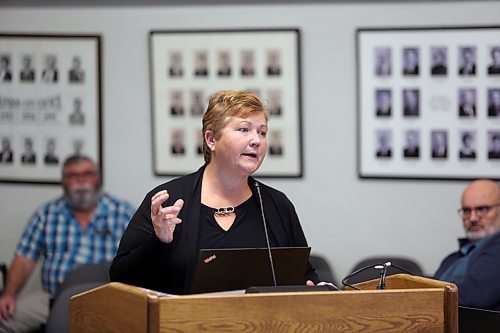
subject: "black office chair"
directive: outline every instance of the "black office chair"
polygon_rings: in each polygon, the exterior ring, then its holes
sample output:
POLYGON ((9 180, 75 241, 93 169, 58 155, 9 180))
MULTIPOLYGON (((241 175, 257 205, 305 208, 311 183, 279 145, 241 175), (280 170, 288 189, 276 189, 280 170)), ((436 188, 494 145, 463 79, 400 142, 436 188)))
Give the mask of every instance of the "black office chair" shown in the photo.
POLYGON ((7 265, 4 263, 0 263, 0 272, 2 280, 2 284, 0 287, 0 294, 2 293, 4 288, 5 288, 7 275, 7 265))
POLYGON ((60 333, 69 332, 69 301, 72 296, 85 291, 92 289, 110 282, 109 273, 110 264, 93 264, 89 265, 84 265, 77 268, 70 272, 55 294, 51 304, 51 308, 45 329, 45 333, 60 333))
POLYGON ((337 282, 335 276, 331 267, 326 259, 322 256, 318 254, 311 254, 309 259, 311 263, 316 270, 317 273, 320 280, 321 281, 327 282, 331 282, 335 285, 337 285, 337 282))
POLYGON ((405 274, 411 274, 419 276, 424 276, 421 266, 413 259, 404 257, 384 256, 380 256, 378 257, 371 257, 363 259, 356 264, 351 271, 351 274, 360 269, 367 267, 368 268, 359 272, 346 279, 346 282, 351 285, 357 283, 379 278, 380 276, 380 270, 373 267, 377 265, 383 265, 389 261, 391 265, 387 267, 386 276, 402 273, 405 274))

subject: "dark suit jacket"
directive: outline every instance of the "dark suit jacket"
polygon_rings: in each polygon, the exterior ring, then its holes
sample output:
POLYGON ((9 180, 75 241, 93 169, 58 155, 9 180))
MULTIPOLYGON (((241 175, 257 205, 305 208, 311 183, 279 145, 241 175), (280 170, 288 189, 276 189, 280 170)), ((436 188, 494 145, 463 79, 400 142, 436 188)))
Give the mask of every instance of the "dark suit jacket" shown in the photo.
POLYGON ((463 105, 460 105, 459 110, 459 116, 462 117, 471 117, 471 116, 475 117, 476 115, 476 106, 472 106, 472 115, 471 115, 468 113, 463 105))
POLYGON ((488 68, 488 74, 500 74, 500 65, 497 66, 491 65, 488 68))
POLYGON ((10 71, 6 71, 5 73, 4 71, 4 75, 2 81, 11 81, 12 79, 12 75, 10 71))
POLYGON ((379 157, 390 157, 392 156, 392 152, 389 148, 389 150, 382 151, 378 150, 376 153, 376 156, 379 157))
POLYGON ((476 74, 476 65, 474 64, 468 71, 465 67, 461 67, 459 70, 459 74, 462 75, 472 75, 476 74))
POLYGON ((500 151, 494 151, 490 150, 488 153, 488 158, 491 159, 500 159, 500 151))
POLYGON ((432 152, 432 158, 446 158, 447 156, 447 149, 445 149, 443 153, 438 152, 438 151, 433 149, 432 152))
POLYGON ((493 117, 500 116, 500 108, 497 108, 493 106, 489 106, 488 109, 488 116, 493 117))
POLYGON ((432 67, 431 72, 432 75, 446 75, 447 73, 447 67, 444 65, 440 64, 432 67))
MULTIPOLYGON (((58 71, 54 71, 54 75, 52 81, 53 82, 57 82, 58 80, 58 71)), ((48 71, 46 70, 45 69, 42 73, 42 79, 45 80, 45 76, 48 75, 48 71)))
POLYGON ((1 151, 0 154, 0 162, 11 163, 13 162, 13 152, 9 150, 10 151, 1 151))
POLYGON ((405 148, 403 152, 403 156, 406 157, 419 157, 419 147, 415 147, 417 148, 405 148))
POLYGON ((416 108, 404 107, 403 111, 403 115, 408 117, 408 116, 412 117, 417 116, 419 115, 419 111, 418 108, 416 108))
MULTIPOLYGON (((479 308, 499 311, 500 309, 500 245, 500 233, 497 232, 478 248, 475 248, 470 254, 469 263, 462 281, 448 281, 455 283, 459 290, 459 305, 463 306, 479 308)), ((437 271, 434 277, 438 279, 444 274, 449 267, 462 257, 461 253, 457 251, 451 254, 444 259, 437 271)))
MULTIPOLYGON (((113 261, 110 270, 111 280, 160 291, 176 294, 185 294, 190 292, 199 253, 198 242, 198 235, 200 219, 201 199, 201 182, 205 165, 196 172, 160 185, 148 193, 133 217, 123 236, 116 256, 113 261), (178 216, 183 222, 176 226, 173 241, 168 244, 161 242, 154 233, 151 220, 151 197, 159 191, 167 189, 170 196, 163 206, 170 206, 179 198, 184 199, 184 205, 178 216)), ((307 246, 307 242, 293 205, 283 193, 266 185, 260 184, 265 217, 268 225, 271 247, 284 247, 307 246)), ((318 278, 313 267, 309 265, 306 274, 306 278, 318 282, 318 278)), ((259 200, 255 185, 255 179, 249 176, 249 184, 255 200, 259 200)))
POLYGON ((383 110, 379 108, 377 108, 376 112, 376 116, 383 117, 389 117, 391 114, 391 108, 389 108, 385 110, 383 110))
POLYGON ((20 80, 23 81, 34 81, 35 75, 35 74, 33 70, 28 70, 30 71, 21 71, 20 74, 20 80))
POLYGON ((71 70, 70 69, 68 76, 70 82, 82 82, 84 79, 84 73, 83 71, 71 70))
POLYGON ((459 158, 464 159, 475 159, 476 157, 476 152, 474 151, 468 152, 460 151, 459 154, 459 158))
POLYGON ((403 70, 403 74, 406 75, 418 75, 419 73, 419 67, 418 65, 416 66, 415 67, 410 69, 411 68, 404 68, 403 70))
POLYGON ((36 155, 33 153, 27 153, 22 155, 21 160, 22 163, 27 163, 31 164, 36 163, 36 155))
POLYGON ((169 75, 172 76, 182 76, 183 74, 183 70, 181 69, 170 68, 169 71, 169 75))

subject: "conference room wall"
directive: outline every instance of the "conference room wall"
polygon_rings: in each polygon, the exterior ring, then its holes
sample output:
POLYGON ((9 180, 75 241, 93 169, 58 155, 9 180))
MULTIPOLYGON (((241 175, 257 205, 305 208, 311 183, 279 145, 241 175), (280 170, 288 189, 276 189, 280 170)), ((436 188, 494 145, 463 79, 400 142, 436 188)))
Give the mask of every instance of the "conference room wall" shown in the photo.
MULTIPOLYGON (((362 4, 217 5, 201 6, 132 7, 0 8, 0 32, 5 33, 74 33, 101 34, 103 38, 103 136, 105 189, 138 205, 146 191, 169 178, 154 176, 152 172, 148 42, 148 32, 153 29, 187 29, 297 27, 302 31, 302 76, 304 175, 303 179, 264 179, 267 183, 284 191, 294 203, 309 242, 315 252, 326 256, 338 277, 345 276, 359 258, 374 255, 398 255, 411 257, 420 262, 427 274, 432 274, 443 257, 456 248, 456 238, 464 234, 456 212, 461 192, 466 183, 459 181, 366 180, 358 179, 356 167, 356 86, 355 29, 361 27, 398 27, 492 25, 498 24, 499 1, 429 2, 362 4)), ((18 239, 34 208, 61 192, 60 187, 1 183, 0 188, 0 261, 10 261, 18 239)))

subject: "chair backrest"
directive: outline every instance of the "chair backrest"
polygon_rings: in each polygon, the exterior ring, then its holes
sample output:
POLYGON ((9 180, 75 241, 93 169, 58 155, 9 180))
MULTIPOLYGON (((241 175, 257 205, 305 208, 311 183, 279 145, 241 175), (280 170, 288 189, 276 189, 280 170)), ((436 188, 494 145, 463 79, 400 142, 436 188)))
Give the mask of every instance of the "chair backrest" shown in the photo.
POLYGON ((335 276, 331 267, 326 259, 322 256, 318 254, 311 254, 309 260, 310 262, 316 270, 317 273, 320 280, 320 281, 327 282, 331 282, 335 285, 337 285, 337 280, 336 282, 335 276))
POLYGON ((7 269, 7 265, 4 263, 0 263, 0 270, 1 278, 0 293, 2 293, 4 288, 5 288, 6 281, 7 269))
POLYGON ((60 333, 69 332, 69 301, 72 296, 85 291, 92 289, 110 282, 109 273, 110 264, 93 264, 89 265, 84 265, 77 268, 70 272, 61 285, 54 296, 49 315, 45 329, 45 333, 60 333))
MULTIPOLYGON (((351 271, 351 273, 361 268, 369 266, 382 265, 390 261, 392 265, 387 268, 386 276, 401 273, 407 274, 408 273, 394 266, 398 266, 410 272, 414 275, 422 276, 424 275, 420 265, 414 259, 403 257, 385 256, 381 256, 377 257, 371 257, 361 260, 355 265, 351 271)), ((369 268, 358 273, 347 280, 348 284, 353 284, 370 280, 380 278, 380 270, 373 268, 369 268)))

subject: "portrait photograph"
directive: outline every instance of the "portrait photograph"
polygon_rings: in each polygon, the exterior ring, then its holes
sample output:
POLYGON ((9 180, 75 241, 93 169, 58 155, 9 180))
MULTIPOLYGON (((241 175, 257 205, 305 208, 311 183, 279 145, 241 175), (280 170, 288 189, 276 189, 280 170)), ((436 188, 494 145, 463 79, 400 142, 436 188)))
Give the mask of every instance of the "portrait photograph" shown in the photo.
POLYGON ((268 76, 277 76, 281 75, 282 70, 281 59, 281 55, 280 51, 275 49, 272 49, 267 51, 267 58, 266 71, 268 76))
POLYGON ((448 156, 448 134, 446 130, 432 130, 431 133, 431 157, 434 159, 446 159, 448 156))
POLYGON ((46 56, 45 55, 44 67, 42 73, 42 81, 46 83, 56 83, 58 80, 59 75, 59 71, 57 65, 57 57, 54 55, 50 54, 46 56))
POLYGON ((267 91, 267 95, 268 111, 270 116, 281 116, 282 114, 282 93, 280 89, 270 89, 267 91))
POLYGON ((209 72, 208 61, 208 52, 205 50, 199 50, 194 52, 194 75, 200 77, 204 77, 208 76, 209 72))
POLYGON ((488 159, 492 159, 496 160, 500 159, 500 131, 488 131, 488 159))
POLYGON ((191 91, 191 103, 190 107, 191 115, 196 116, 202 116, 206 108, 204 100, 204 91, 200 89, 195 90, 191 91))
POLYGON ((73 106, 71 114, 69 116, 69 121, 70 125, 84 125, 85 121, 85 115, 82 106, 82 102, 81 98, 77 97, 76 96, 73 100, 73 106))
POLYGON ((407 75, 414 76, 419 75, 419 49, 416 47, 409 47, 403 49, 403 75, 407 75))
POLYGON ((375 49, 375 66, 374 70, 376 76, 390 76, 392 68, 392 57, 391 48, 387 47, 379 47, 375 49))
POLYGON ((254 53, 254 51, 250 49, 245 49, 240 52, 240 61, 241 65, 240 74, 243 76, 254 76, 255 72, 254 53))
POLYGON ((23 55, 21 61, 21 69, 19 74, 19 78, 20 82, 34 82, 35 80, 35 70, 33 66, 32 59, 32 55, 23 55))
POLYGON ((71 67, 69 70, 68 75, 69 82, 74 83, 80 83, 84 82, 85 72, 82 66, 82 60, 80 56, 76 55, 74 57, 73 55, 71 67))
POLYGON ((466 46, 464 47, 459 47, 459 69, 458 71, 459 75, 476 75, 476 48, 472 46, 466 46))
POLYGON ((458 108, 458 113, 459 117, 464 118, 476 117, 476 89, 472 88, 461 88, 458 92, 458 101, 459 99, 458 108))
POLYGON ((26 137, 23 142, 24 142, 24 146, 21 155, 21 163, 26 164, 34 164, 36 163, 37 155, 35 151, 34 142, 32 138, 30 137, 26 137))
POLYGON ((442 46, 439 47, 431 47, 430 51, 431 55, 431 76, 447 76, 448 61, 447 48, 442 46))
POLYGON ((12 80, 11 59, 10 55, 5 54, 1 54, 0 57, 0 82, 11 82, 12 80))
POLYGON ((183 116, 184 114, 184 95, 182 90, 175 89, 170 91, 170 102, 171 100, 170 109, 170 115, 178 117, 179 116, 183 116))
POLYGON ((403 157, 412 159, 413 158, 419 158, 420 156, 420 132, 417 130, 411 129, 413 130, 406 130, 404 133, 405 141, 403 149, 403 157))
POLYGON ((476 159, 476 132, 467 130, 468 131, 461 131, 460 134, 459 150, 459 154, 458 154, 460 159, 476 159))
POLYGON ((392 95, 391 90, 387 89, 377 89, 375 92, 375 103, 376 107, 375 114, 378 117, 389 117, 391 116, 392 108, 392 95))
POLYGON ((50 165, 55 165, 59 164, 59 159, 58 155, 56 151, 56 142, 55 138, 48 138, 46 141, 46 149, 44 155, 44 163, 50 165))
POLYGON ((391 158, 392 156, 392 132, 389 130, 378 130, 375 132, 377 145, 376 147, 375 156, 378 158, 391 158))
POLYGON ((491 47, 489 52, 491 57, 491 61, 488 67, 488 74, 491 75, 500 75, 500 45, 496 45, 496 46, 491 47))
POLYGON ((184 72, 183 63, 182 53, 179 51, 171 51, 169 55, 169 60, 168 75, 171 77, 182 77, 184 72))
POLYGON ((268 139, 268 152, 270 156, 280 156, 284 154, 283 139, 282 131, 278 129, 270 131, 268 139))
POLYGON ((218 63, 217 72, 218 76, 231 76, 232 70, 231 59, 231 55, 229 51, 227 50, 220 50, 217 55, 217 59, 218 63))
POLYGON ((195 129, 193 133, 193 136, 195 145, 194 150, 195 150, 197 155, 199 156, 203 156, 204 152, 203 151, 203 141, 204 143, 203 135, 201 129, 195 129))
POLYGON ((488 89, 488 117, 500 117, 500 88, 495 88, 493 89, 488 89))
POLYGON ((403 116, 406 117, 418 117, 420 113, 420 93, 418 89, 403 89, 402 95, 403 105, 403 116))
POLYGON ((171 138, 171 154, 174 155, 183 155, 186 153, 185 138, 184 129, 176 129, 172 131, 171 138))
POLYGON ((0 161, 0 163, 4 163, 11 164, 13 163, 14 155, 14 153, 12 147, 12 139, 9 137, 3 136, 1 140, 0 161))

